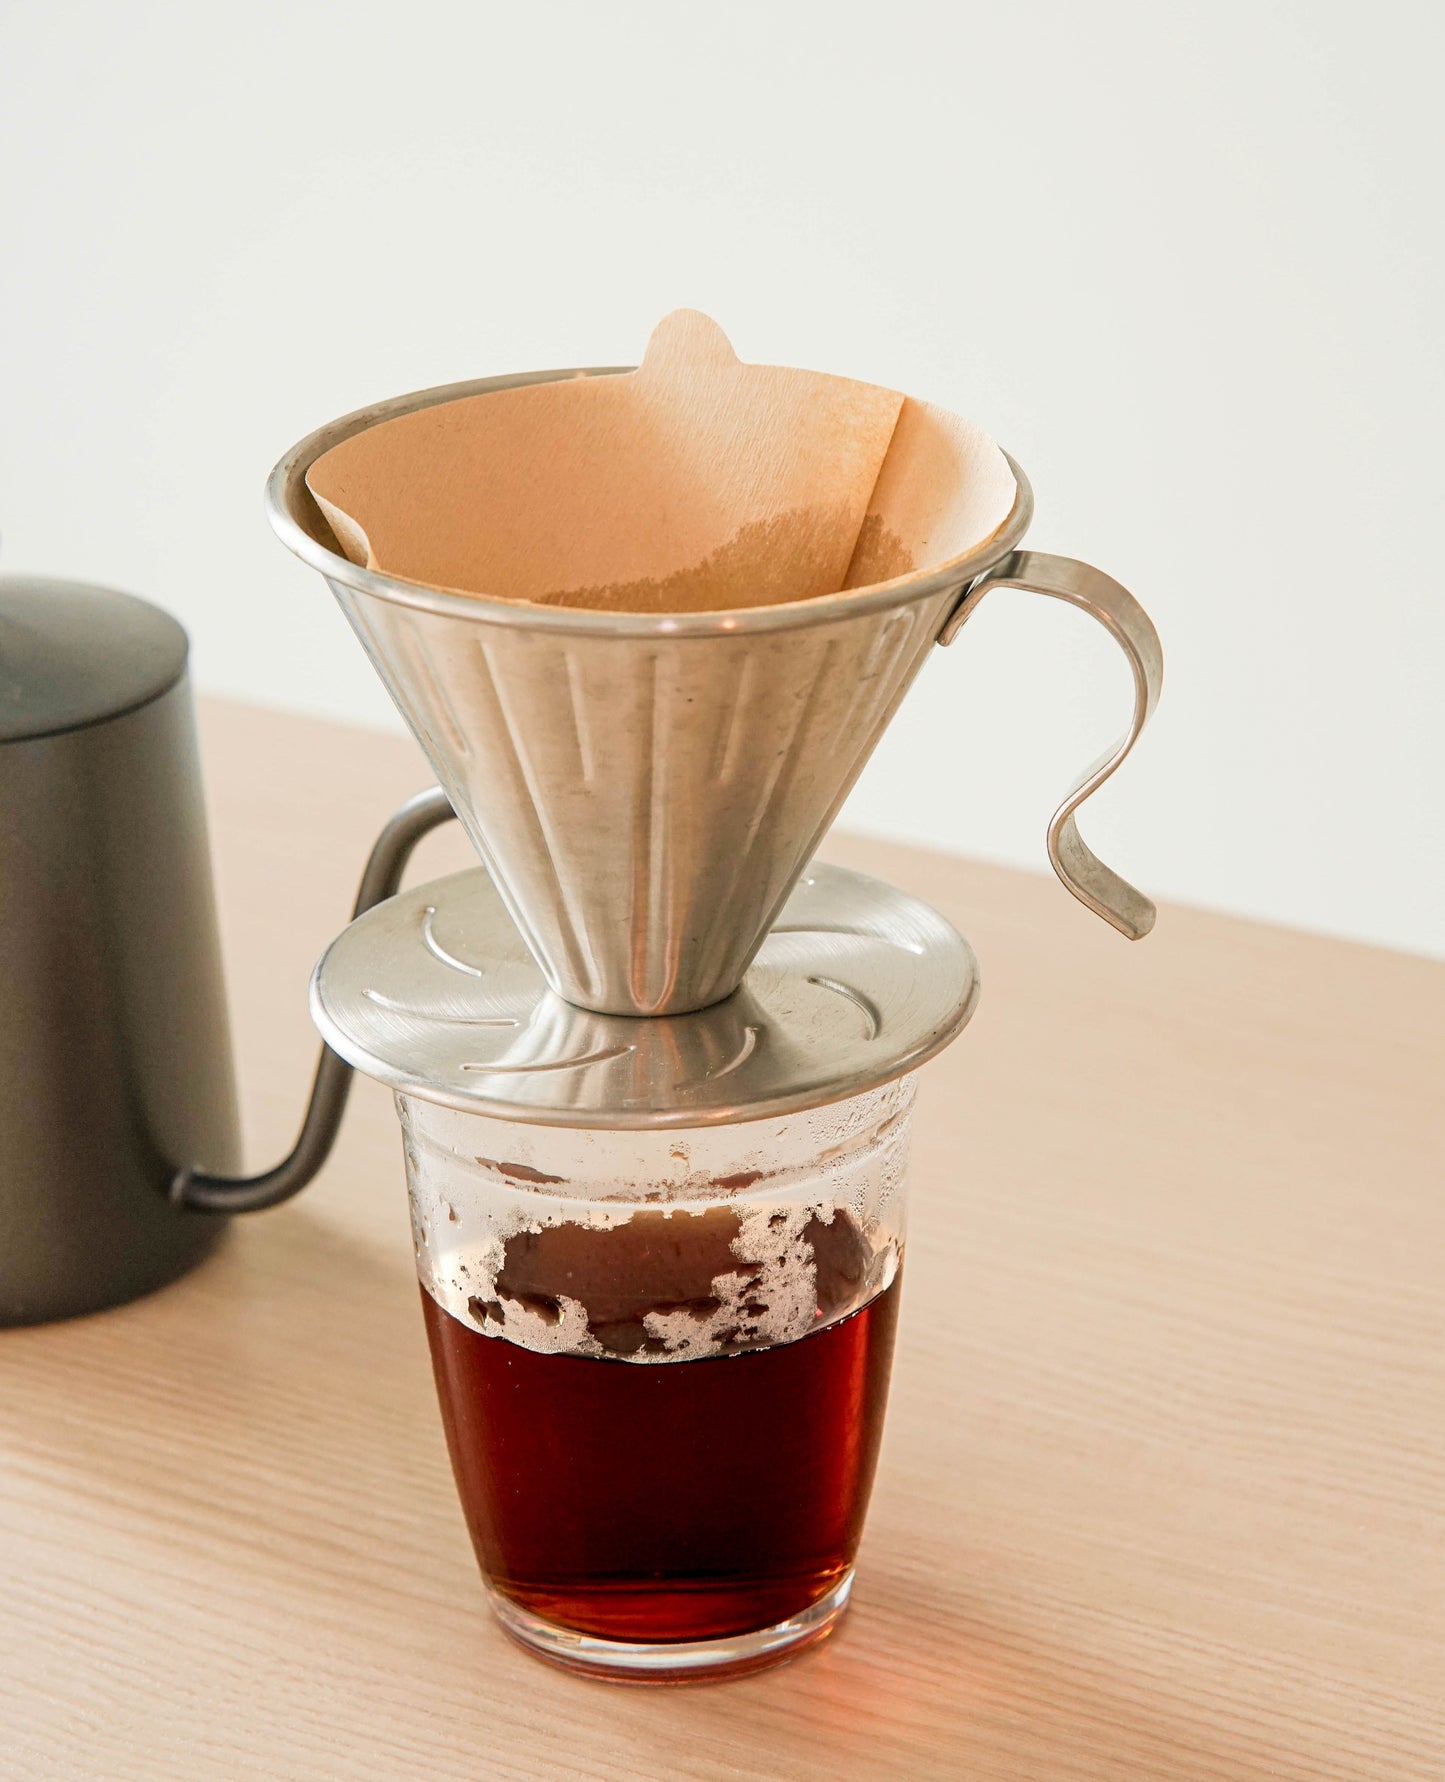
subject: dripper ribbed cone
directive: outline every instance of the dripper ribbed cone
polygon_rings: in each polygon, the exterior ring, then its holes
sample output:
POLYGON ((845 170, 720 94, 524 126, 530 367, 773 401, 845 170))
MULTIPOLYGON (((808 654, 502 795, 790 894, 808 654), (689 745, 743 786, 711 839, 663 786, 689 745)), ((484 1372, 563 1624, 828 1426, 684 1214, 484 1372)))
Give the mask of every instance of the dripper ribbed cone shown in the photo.
POLYGON ((954 587, 884 609, 786 629, 675 637, 560 631, 528 625, 529 608, 510 609, 506 625, 479 603, 475 616, 416 609, 331 582, 334 593, 419 742, 551 986, 571 1002, 608 1013, 654 1015, 702 1008, 732 992, 924 659, 958 594, 954 587))

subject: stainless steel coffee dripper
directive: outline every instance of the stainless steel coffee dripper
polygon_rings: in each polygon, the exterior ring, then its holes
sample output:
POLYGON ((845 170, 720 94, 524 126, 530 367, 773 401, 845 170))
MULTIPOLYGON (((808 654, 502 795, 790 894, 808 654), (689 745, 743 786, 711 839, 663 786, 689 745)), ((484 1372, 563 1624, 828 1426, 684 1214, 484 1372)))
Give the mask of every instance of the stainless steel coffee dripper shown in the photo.
POLYGON ((1162 676, 1161 644, 1147 614, 1118 582, 1080 561, 1018 548, 1033 513, 1030 485, 1010 459, 1017 490, 1005 523, 966 557, 872 587, 738 611, 699 613, 610 612, 473 597, 422 585, 348 561, 307 486, 307 470, 332 447, 384 422, 460 398, 572 378, 616 376, 618 369, 534 373, 453 384, 376 404, 314 432, 281 460, 267 486, 268 515, 283 542, 324 576, 429 761, 550 986, 567 1001, 601 1013, 662 1016, 703 1008, 732 994, 933 645, 949 645, 989 591, 1017 587, 1064 600, 1098 618, 1126 653, 1134 678, 1135 702, 1127 734, 1074 785, 1048 825, 1048 857, 1069 891, 1130 939, 1143 937, 1154 923, 1154 905, 1095 857, 1077 830, 1076 809, 1126 757, 1156 704, 1162 676))

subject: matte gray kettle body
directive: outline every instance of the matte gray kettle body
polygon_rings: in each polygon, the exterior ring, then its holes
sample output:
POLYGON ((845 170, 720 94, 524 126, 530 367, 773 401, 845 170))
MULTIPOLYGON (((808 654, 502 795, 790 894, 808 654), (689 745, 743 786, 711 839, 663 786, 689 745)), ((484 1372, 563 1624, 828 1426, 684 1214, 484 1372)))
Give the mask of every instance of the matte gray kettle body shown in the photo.
MULTIPOLYGON (((160 609, 124 593, 39 578, 0 576, 0 1327, 92 1312, 146 1293, 184 1272, 214 1248, 229 1213, 275 1204, 309 1181, 328 1154, 346 1099, 351 1073, 336 1055, 324 1050, 302 1134, 288 1159, 261 1177, 241 1178, 238 1120, 184 628, 160 609)), ((439 791, 414 799, 384 830, 367 868, 357 908, 392 894, 414 841, 452 812, 439 791)))
POLYGON ((172 1202, 159 1190, 171 1159, 195 1157, 216 1171, 239 1166, 237 1113, 183 628, 161 610, 123 594, 36 579, 0 578, 0 1213, 0 1323, 25 1323, 88 1311, 145 1293, 183 1271, 214 1247, 222 1222, 172 1202))

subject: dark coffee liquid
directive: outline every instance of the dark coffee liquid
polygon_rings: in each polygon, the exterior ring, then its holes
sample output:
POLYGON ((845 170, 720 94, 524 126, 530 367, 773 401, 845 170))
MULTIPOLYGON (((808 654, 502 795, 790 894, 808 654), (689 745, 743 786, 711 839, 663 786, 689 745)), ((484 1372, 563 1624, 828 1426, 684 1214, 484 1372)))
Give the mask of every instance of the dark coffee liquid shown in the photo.
POLYGON ((642 1642, 693 1641, 758 1630, 799 1613, 826 1595, 852 1563, 862 1531, 882 1430, 898 1309, 899 1279, 860 1310, 795 1342, 695 1360, 643 1363, 539 1352, 468 1327, 422 1295, 442 1414, 459 1493, 481 1568, 496 1591, 555 1624, 603 1638, 642 1642))

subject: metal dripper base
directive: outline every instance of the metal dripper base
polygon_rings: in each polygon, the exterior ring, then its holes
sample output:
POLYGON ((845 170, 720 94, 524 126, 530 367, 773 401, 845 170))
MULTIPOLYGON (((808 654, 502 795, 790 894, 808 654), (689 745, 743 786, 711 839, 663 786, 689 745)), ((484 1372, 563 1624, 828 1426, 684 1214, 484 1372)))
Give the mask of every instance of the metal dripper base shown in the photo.
POLYGON ((596 1014, 566 1002, 550 989, 485 871, 469 870, 404 892, 360 916, 333 942, 316 969, 311 986, 312 1015, 328 1045, 357 1069, 403 1093, 464 1110, 535 1124, 622 1129, 682 1128, 768 1117, 836 1101, 907 1074, 947 1045, 971 1018, 979 988, 977 963, 969 946, 931 906, 884 882, 836 867, 814 865, 798 883, 737 992, 710 1008, 684 1015, 644 1018, 596 1014))

